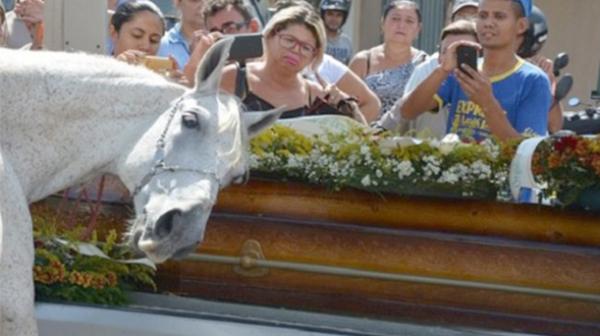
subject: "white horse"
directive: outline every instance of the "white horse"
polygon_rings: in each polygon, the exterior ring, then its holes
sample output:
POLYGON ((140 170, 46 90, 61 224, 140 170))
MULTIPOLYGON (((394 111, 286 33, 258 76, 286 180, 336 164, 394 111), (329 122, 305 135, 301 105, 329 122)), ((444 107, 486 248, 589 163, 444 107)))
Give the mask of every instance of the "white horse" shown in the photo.
POLYGON ((218 191, 236 178, 246 174, 245 150, 249 138, 277 119, 281 111, 240 114, 239 101, 230 96, 218 93, 221 70, 228 56, 231 40, 225 40, 207 57, 198 71, 195 89, 187 89, 145 69, 128 65, 107 57, 64 53, 15 51, 0 49, 0 336, 35 335, 32 269, 33 258, 32 225, 27 204, 103 172, 117 174, 133 194, 136 215, 130 231, 130 241, 154 261, 161 262, 172 256, 185 254, 194 248, 202 238, 206 223, 218 191))

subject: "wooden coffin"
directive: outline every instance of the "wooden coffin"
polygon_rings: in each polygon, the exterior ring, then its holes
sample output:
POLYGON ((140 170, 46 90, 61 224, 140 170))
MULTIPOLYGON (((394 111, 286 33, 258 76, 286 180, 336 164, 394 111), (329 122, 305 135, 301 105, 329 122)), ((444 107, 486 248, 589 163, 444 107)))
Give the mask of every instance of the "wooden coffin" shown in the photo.
POLYGON ((484 201, 379 195, 352 190, 333 192, 318 187, 286 182, 252 181, 247 185, 230 187, 223 191, 210 219, 202 246, 189 259, 168 262, 159 267, 158 282, 161 291, 202 298, 393 320, 407 320, 430 324, 457 325, 558 335, 600 335, 600 218, 597 214, 576 213, 534 205, 521 205, 484 201))

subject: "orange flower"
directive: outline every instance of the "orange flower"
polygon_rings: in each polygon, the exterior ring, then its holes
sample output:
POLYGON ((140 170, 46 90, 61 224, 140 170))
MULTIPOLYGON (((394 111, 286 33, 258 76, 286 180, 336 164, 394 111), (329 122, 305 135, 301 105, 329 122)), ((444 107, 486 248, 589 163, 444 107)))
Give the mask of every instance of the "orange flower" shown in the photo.
POLYGON ((563 162, 563 158, 560 153, 556 152, 552 152, 548 157, 548 167, 549 169, 553 169, 557 168, 561 166, 563 162))

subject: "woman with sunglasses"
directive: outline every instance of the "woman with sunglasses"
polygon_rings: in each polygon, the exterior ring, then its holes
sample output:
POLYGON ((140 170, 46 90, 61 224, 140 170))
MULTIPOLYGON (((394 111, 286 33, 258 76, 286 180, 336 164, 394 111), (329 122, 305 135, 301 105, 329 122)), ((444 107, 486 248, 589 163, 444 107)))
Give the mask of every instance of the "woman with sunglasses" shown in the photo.
POLYGON ((303 77, 303 70, 308 67, 314 70, 318 67, 323 57, 326 38, 323 24, 319 16, 312 10, 299 6, 293 6, 277 12, 269 22, 263 32, 263 41, 264 51, 263 58, 255 62, 248 63, 245 68, 241 68, 237 65, 230 65, 224 69, 221 85, 224 90, 240 96, 248 111, 263 111, 283 106, 290 107, 280 116, 284 118, 290 118, 303 116, 311 114, 325 105, 337 106, 340 101, 347 102, 350 97, 333 86, 322 87, 317 83, 310 81, 303 77))

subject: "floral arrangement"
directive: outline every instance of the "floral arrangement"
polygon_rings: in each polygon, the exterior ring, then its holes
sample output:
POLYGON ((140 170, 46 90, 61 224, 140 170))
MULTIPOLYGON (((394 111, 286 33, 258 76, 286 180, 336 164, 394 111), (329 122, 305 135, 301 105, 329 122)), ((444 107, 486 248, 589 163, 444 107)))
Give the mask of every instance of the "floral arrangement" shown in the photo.
POLYGON ((456 139, 445 139, 441 141, 428 141, 396 136, 390 133, 374 134, 359 127, 352 127, 346 132, 327 132, 323 134, 308 136, 283 125, 275 125, 269 130, 254 138, 251 144, 251 167, 256 175, 268 175, 273 177, 302 181, 324 185, 336 190, 346 187, 352 187, 374 192, 392 192, 401 194, 422 195, 443 194, 447 196, 489 198, 495 198, 497 189, 506 182, 507 175, 503 165, 498 160, 502 148, 491 141, 479 145, 462 143, 456 139))
POLYGON ((561 204, 568 205, 580 201, 581 195, 590 190, 600 190, 600 136, 593 137, 563 136, 565 137, 548 138, 538 146, 532 165, 533 172, 540 181, 545 182, 547 186, 543 191, 546 197, 556 196, 561 204))
POLYGON ((130 262, 131 254, 126 246, 117 244, 118 238, 116 230, 109 230, 103 240, 99 240, 98 235, 95 230, 86 242, 81 242, 80 237, 87 228, 80 226, 68 228, 47 212, 37 209, 33 211, 35 258, 33 272, 37 299, 48 300, 74 301, 78 302, 115 305, 127 304, 126 290, 143 287, 157 289, 153 280, 154 268, 141 262, 130 262), (83 253, 84 248, 87 252, 83 253))
MULTIPOLYGON (((457 138, 447 137, 441 141, 435 140, 421 140, 397 136, 391 133, 375 134, 361 127, 352 127, 342 132, 327 131, 315 134, 310 134, 279 124, 253 139, 251 146, 251 166, 254 175, 293 180, 323 185, 335 190, 350 187, 378 193, 387 192, 410 195, 437 195, 447 197, 465 197, 509 200, 508 189, 508 178, 510 165, 520 141, 498 142, 490 139, 481 143, 462 143, 457 138)), ((537 180, 547 186, 541 191, 546 201, 558 199, 562 206, 572 204, 588 189, 600 190, 600 137, 569 136, 560 138, 548 138, 539 145, 534 156, 533 171, 537 180)))

